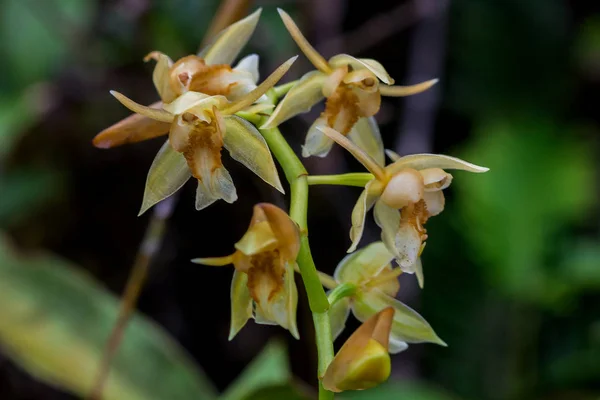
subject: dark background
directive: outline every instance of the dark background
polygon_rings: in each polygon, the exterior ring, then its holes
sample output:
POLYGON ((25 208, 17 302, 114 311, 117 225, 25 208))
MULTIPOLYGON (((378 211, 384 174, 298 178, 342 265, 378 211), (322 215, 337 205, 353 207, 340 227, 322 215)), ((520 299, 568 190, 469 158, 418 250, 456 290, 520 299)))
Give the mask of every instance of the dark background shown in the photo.
MULTIPOLYGON (((423 257, 426 287, 419 292, 413 276, 402 276, 400 297, 424 316, 449 346, 415 345, 393 358, 393 380, 417 385, 430 395, 421 399, 597 399, 600 395, 600 256, 598 196, 600 53, 600 15, 597 2, 546 0, 449 0, 377 1, 333 0, 280 1, 264 0, 248 5, 248 11, 264 6, 259 26, 244 53, 260 53, 263 77, 284 60, 299 52, 276 14, 276 5, 291 13, 310 41, 327 57, 340 53, 378 59, 399 84, 411 84, 438 76, 441 82, 427 93, 408 98, 384 100, 378 118, 386 147, 402 153, 433 152, 459 156, 492 169, 484 175, 455 172, 444 213, 428 222, 429 241, 423 257)), ((24 254, 45 249, 77 264, 118 296, 122 291, 150 215, 137 217, 147 171, 162 139, 106 150, 95 149, 90 142, 96 133, 129 114, 107 93, 114 88, 145 105, 157 99, 151 80, 152 66, 141 61, 150 50, 161 50, 175 59, 196 51, 219 2, 200 0, 148 1, 4 0, 0 5, 0 227, 24 254)), ((271 337, 280 337, 288 343, 293 371, 302 381, 314 384, 315 356, 311 317, 304 296, 300 301, 298 316, 302 341, 298 342, 280 328, 248 324, 233 342, 228 342, 230 268, 212 268, 190 264, 191 257, 227 255, 248 226, 252 205, 262 200, 285 206, 288 201, 234 161, 224 159, 241 196, 232 206, 220 201, 202 212, 194 211, 194 184, 184 186, 138 305, 140 310, 166 328, 183 346, 220 390, 226 388, 271 337)), ((350 211, 360 192, 357 188, 313 187, 310 194, 309 230, 316 267, 331 274, 349 244, 350 211)), ((0 351, 0 399, 69 399, 73 397, 36 381, 0 351)), ((327 159, 306 159, 307 170, 313 174, 363 170, 337 147, 327 159)), ((297 151, 317 110, 284 124, 281 129, 297 151)), ((283 80, 296 79, 312 67, 302 57, 283 80)), ((362 245, 378 239, 378 231, 370 219, 362 245)), ((350 331, 358 324, 351 318, 350 331)))

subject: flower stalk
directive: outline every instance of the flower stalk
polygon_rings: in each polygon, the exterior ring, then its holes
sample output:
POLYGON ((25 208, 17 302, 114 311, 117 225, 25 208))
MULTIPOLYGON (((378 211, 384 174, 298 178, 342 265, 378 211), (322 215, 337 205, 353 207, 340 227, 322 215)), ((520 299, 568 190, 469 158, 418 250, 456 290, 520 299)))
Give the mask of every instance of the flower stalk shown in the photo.
MULTIPOLYGON (((318 370, 319 378, 323 376, 334 356, 333 343, 329 317, 327 312, 329 307, 329 302, 322 286, 320 278, 312 257, 308 237, 307 211, 308 207, 308 182, 306 169, 277 128, 259 129, 271 151, 281 166, 291 189, 290 216, 299 226, 301 233, 301 245, 297 261, 306 291, 310 308, 313 315, 316 342, 318 354, 318 370)), ((320 382, 319 389, 319 400, 333 399, 333 393, 325 390, 320 382)), ((273 102, 278 95, 271 92, 270 98, 273 102)), ((263 118, 262 124, 269 118, 263 118)))

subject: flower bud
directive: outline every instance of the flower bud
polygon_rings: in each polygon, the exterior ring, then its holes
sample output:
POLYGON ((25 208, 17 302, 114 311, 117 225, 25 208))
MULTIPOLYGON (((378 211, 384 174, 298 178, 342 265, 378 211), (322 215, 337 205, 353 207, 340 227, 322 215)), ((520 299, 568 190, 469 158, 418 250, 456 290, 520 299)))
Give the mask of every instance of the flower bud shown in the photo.
POLYGON ((362 390, 374 387, 388 379, 391 371, 391 361, 388 351, 389 339, 394 313, 393 307, 387 307, 367 320, 356 330, 342 347, 325 372, 322 383, 325 389, 335 392, 339 392, 347 390, 362 390))

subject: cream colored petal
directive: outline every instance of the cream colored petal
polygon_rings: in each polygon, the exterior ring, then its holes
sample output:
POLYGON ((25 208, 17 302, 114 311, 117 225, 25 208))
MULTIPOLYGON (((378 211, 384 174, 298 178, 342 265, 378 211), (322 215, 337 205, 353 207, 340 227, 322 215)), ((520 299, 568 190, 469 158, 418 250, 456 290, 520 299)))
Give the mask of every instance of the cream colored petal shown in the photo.
POLYGON ((342 66, 344 67, 337 68, 330 74, 327 77, 327 78, 323 84, 322 88, 322 92, 325 97, 329 97, 332 96, 341 83, 348 72, 347 66, 342 66))
MULTIPOLYGON (((107 128, 94 137, 93 141, 93 145, 98 148, 111 148, 130 143, 134 143, 150 139, 164 135, 169 131, 170 123, 158 121, 138 114, 133 114, 128 117, 107 128)), ((150 108, 162 108, 162 102, 151 104, 150 108)))
POLYGON ((190 134, 194 127, 184 121, 181 115, 178 115, 171 125, 169 132, 169 143, 176 151, 181 152, 185 151, 188 146, 190 134))
POLYGON ((397 250, 397 261, 401 268, 406 271, 412 273, 414 270, 414 265, 417 261, 419 256, 422 243, 420 235, 413 226, 407 223, 401 223, 395 235, 394 240, 395 247, 397 250))
POLYGON ((379 195, 371 190, 373 180, 366 184, 365 189, 361 194, 353 209, 351 218, 352 224, 350 231, 351 246, 347 251, 348 253, 355 251, 359 243, 363 233, 365 222, 366 214, 373 206, 379 195))
POLYGON ((389 251, 397 258, 403 258, 396 245, 396 234, 400 225, 400 212, 397 210, 386 205, 383 201, 380 200, 375 203, 374 213, 375 221, 380 228, 382 229, 381 238, 389 251))
POLYGON ((372 72, 377 78, 389 86, 395 82, 389 75, 383 66, 375 60, 371 59, 358 59, 346 54, 340 54, 333 57, 329 60, 329 64, 333 67, 338 67, 346 65, 350 66, 355 70, 357 70, 365 68, 372 72))
POLYGON ((268 221, 263 221, 251 225, 242 238, 235 244, 235 248, 247 256, 253 255, 275 248, 278 242, 277 238, 272 230, 268 221))
POLYGON ((348 135, 348 138, 359 147, 362 149, 381 166, 384 166, 385 162, 384 152, 384 148, 380 132, 377 123, 373 117, 361 118, 354 126, 348 135))
POLYGON ((256 54, 250 54, 239 61, 237 65, 232 69, 235 71, 242 71, 246 72, 250 74, 255 85, 259 80, 259 56, 256 54))
POLYGON ((234 259, 234 255, 228 255, 230 256, 214 257, 208 257, 196 258, 191 260, 192 263, 204 265, 209 266, 226 266, 232 264, 234 259))
POLYGON ((324 128, 327 124, 324 118, 318 118, 311 126, 308 131, 305 141, 305 143, 302 147, 302 156, 306 158, 311 156, 324 157, 328 155, 334 143, 334 141, 325 135, 320 128, 324 128))
POLYGON ((410 204, 418 203, 422 199, 425 192, 425 189, 422 176, 418 171, 408 168, 400 171, 393 175, 386 185, 381 197, 382 201, 392 208, 400 209, 410 204))
POLYGON ((446 344, 439 338, 426 320, 415 311, 401 302, 375 289, 368 292, 362 293, 360 299, 357 299, 353 304, 352 310, 357 319, 364 321, 381 310, 391 306, 395 309, 390 336, 395 341, 401 341, 409 343, 418 343, 427 342, 439 344, 445 346, 446 344))
POLYGON ((346 322, 350 312, 350 297, 346 297, 339 300, 329 307, 328 311, 333 341, 342 333, 345 328, 346 322))
POLYGON ((299 339, 299 333, 297 327, 296 317, 298 296, 297 289, 294 279, 294 271, 292 265, 286 263, 286 271, 284 275, 284 281, 283 288, 269 300, 263 309, 258 304, 255 313, 255 319, 258 324, 276 324, 288 330, 294 338, 299 339))
POLYGON ((175 116, 168 112, 163 109, 157 109, 142 105, 137 103, 118 92, 114 91, 110 91, 111 95, 112 95, 127 108, 134 112, 161 122, 166 122, 171 123, 175 116))
POLYGON ((220 167, 215 170, 212 173, 204 182, 199 180, 196 195, 196 209, 199 210, 205 208, 217 200, 222 199, 228 203, 234 203, 237 199, 237 193, 230 175, 224 167, 220 167))
POLYGON ((319 70, 326 73, 331 72, 331 69, 327 62, 312 46, 303 35, 300 30, 290 16, 286 12, 279 8, 278 7, 278 12, 288 31, 298 46, 311 63, 319 70))
POLYGON ((324 98, 322 91, 324 83, 328 76, 318 71, 311 71, 303 76, 290 90, 283 99, 279 103, 271 116, 261 129, 268 129, 276 127, 282 123, 295 116, 309 111, 313 106, 324 98))
POLYGON ((408 86, 389 86, 381 85, 379 88, 381 95, 391 97, 402 97, 417 94, 425 91, 437 83, 439 79, 434 79, 417 84, 408 86))
POLYGON ((229 335, 229 340, 232 340, 252 316, 253 312, 252 301, 247 285, 248 278, 246 274, 237 270, 234 270, 230 293, 231 311, 231 323, 229 335))
POLYGON ((164 109, 174 115, 179 115, 188 112, 212 109, 213 105, 219 108, 227 104, 227 99, 223 96, 209 96, 202 93, 189 91, 180 96, 169 104, 164 105, 164 109))
POLYGON ((354 283, 359 285, 364 283, 377 275, 396 258, 387 249, 384 243, 380 242, 375 242, 353 253, 346 256, 337 266, 334 273, 334 278, 337 282, 346 283, 354 283))
POLYGON ((419 171, 423 178, 423 182, 425 186, 425 191, 439 191, 445 189, 450 186, 453 178, 452 175, 439 168, 427 168, 419 171))
POLYGON ((435 191, 425 192, 423 197, 426 204, 428 214, 431 216, 435 216, 439 214, 444 210, 445 202, 445 198, 443 193, 440 189, 440 191, 435 191))
POLYGON ((211 65, 218 64, 232 64, 237 57, 244 46, 246 45, 254 31, 260 17, 262 9, 259 9, 245 18, 231 25, 219 33, 215 37, 198 55, 204 59, 206 63, 211 65))
POLYGON ((285 193, 280 181, 277 169, 269 149, 263 137, 253 125, 247 121, 234 115, 224 117, 225 125, 224 146, 235 160, 241 163, 270 185, 274 187, 282 193, 285 193))
POLYGON ((397 354, 401 352, 406 350, 408 348, 408 344, 405 342, 399 339, 394 335, 390 334, 388 350, 390 354, 397 354))
POLYGON ((488 171, 488 168, 475 165, 457 158, 444 155, 430 154, 415 154, 401 157, 396 161, 386 167, 386 171, 392 175, 402 169, 407 168, 411 168, 419 170, 430 168, 452 169, 463 170, 476 173, 480 173, 488 171))
POLYGON ((167 141, 161 148, 157 154, 151 166, 147 177, 142 205, 138 215, 142 214, 155 204, 169 197, 182 187, 190 178, 191 174, 187 165, 185 158, 171 147, 167 141))
POLYGON ((156 60, 156 64, 153 73, 153 83, 161 99, 164 103, 168 103, 174 100, 178 95, 172 90, 170 79, 170 69, 174 62, 165 54, 157 51, 153 51, 144 58, 144 61, 148 61, 152 59, 156 60))
POLYGON ((359 88, 354 88, 353 91, 356 95, 358 99, 358 109, 361 116, 366 117, 371 117, 379 111, 381 103, 381 94, 377 91, 370 92, 359 88))
POLYGON ((293 63, 294 63, 298 56, 294 56, 281 65, 259 85, 249 93, 236 101, 231 102, 228 106, 223 108, 222 111, 223 115, 233 114, 250 106, 261 97, 278 82, 289 69, 293 63))
POLYGON ((275 205, 267 203, 260 203, 254 206, 253 215, 251 224, 264 220, 268 221, 278 241, 278 249, 283 260, 288 261, 296 260, 300 247, 300 233, 297 222, 296 224, 285 211, 275 205))

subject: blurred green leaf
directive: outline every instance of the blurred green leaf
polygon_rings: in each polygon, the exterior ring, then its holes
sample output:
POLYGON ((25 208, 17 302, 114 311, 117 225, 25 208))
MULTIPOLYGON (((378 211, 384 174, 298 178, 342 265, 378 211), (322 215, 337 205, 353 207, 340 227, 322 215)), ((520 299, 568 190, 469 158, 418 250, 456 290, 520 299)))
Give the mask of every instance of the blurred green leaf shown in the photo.
POLYGON ((411 384, 395 382, 389 382, 368 390, 362 391, 348 391, 338 396, 342 400, 386 400, 390 399, 397 400, 456 400, 456 397, 452 397, 439 389, 435 387, 424 384, 411 384))
MULTIPOLYGON (((0 237, 0 343, 4 351, 21 367, 39 379, 79 395, 89 392, 98 367, 105 343, 117 316, 118 301, 92 280, 61 259, 48 255, 38 255, 26 258, 16 255, 5 240, 0 237)), ((173 339, 157 325, 139 313, 131 319, 104 391, 104 400, 192 399, 196 400, 214 398, 214 389, 189 357, 173 339)))
POLYGON ((283 385, 268 386, 257 390, 243 398, 246 400, 283 400, 281 399, 290 400, 308 400, 316 396, 308 396, 307 394, 299 392, 298 388, 290 384, 283 385))
POLYGON ((547 245, 556 241, 560 232, 571 225, 583 221, 587 217, 594 198, 594 160, 592 150, 555 122, 541 116, 534 116, 527 118, 506 118, 502 120, 485 122, 477 130, 477 138, 469 147, 464 156, 467 160, 489 167, 491 171, 482 176, 460 174, 453 183, 460 195, 458 204, 464 217, 464 225, 461 230, 471 242, 474 255, 482 256, 481 265, 490 281, 508 293, 529 300, 547 302, 557 301, 569 290, 568 283, 551 268, 557 268, 558 247, 547 245))
POLYGON ((289 384, 291 380, 291 374, 287 357, 287 352, 283 343, 276 341, 272 341, 266 345, 262 352, 251 362, 237 379, 226 391, 221 398, 224 400, 237 400, 246 399, 249 394, 273 386, 289 384))

